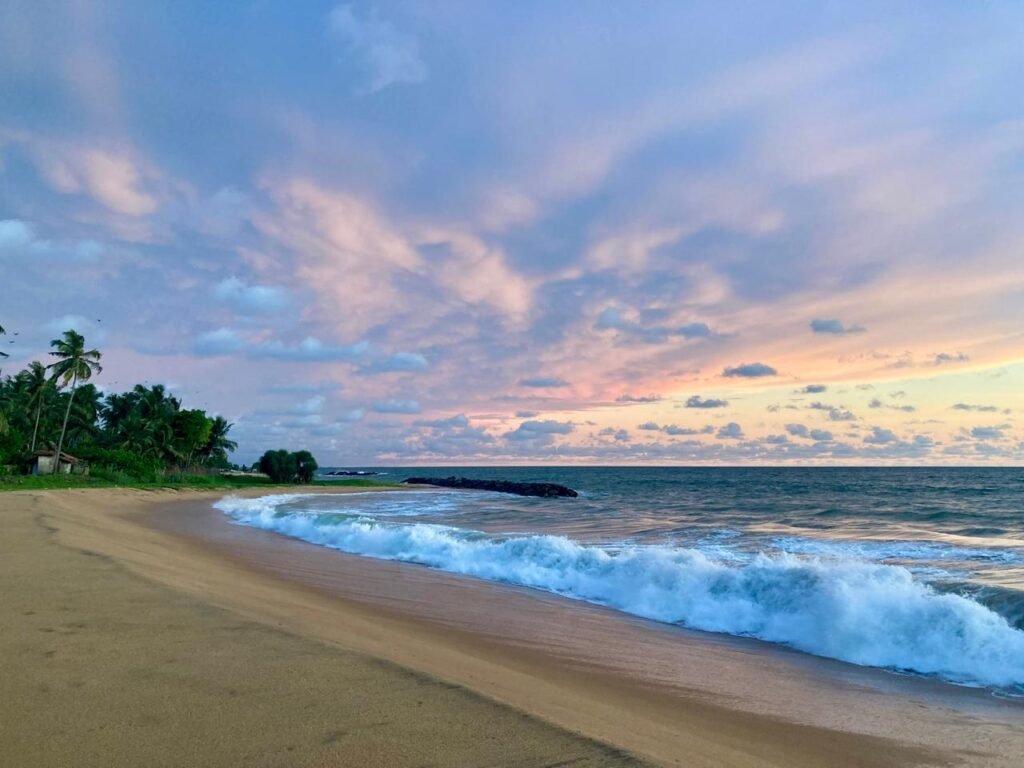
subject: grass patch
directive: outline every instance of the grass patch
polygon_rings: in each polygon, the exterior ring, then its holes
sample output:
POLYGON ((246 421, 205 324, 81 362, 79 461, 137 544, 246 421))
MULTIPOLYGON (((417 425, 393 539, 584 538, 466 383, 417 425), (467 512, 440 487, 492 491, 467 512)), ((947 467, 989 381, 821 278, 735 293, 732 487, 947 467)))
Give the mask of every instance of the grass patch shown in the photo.
MULTIPOLYGON (((116 487, 147 489, 168 489, 229 490, 241 488, 264 487, 269 491, 278 487, 267 478, 257 477, 179 474, 171 474, 152 480, 138 480, 126 475, 120 476, 115 473, 107 473, 103 476, 61 475, 12 475, 0 476, 0 491, 45 490, 116 487)), ((339 480, 317 480, 305 486, 314 489, 333 487, 399 487, 398 483, 362 478, 351 478, 339 480)))

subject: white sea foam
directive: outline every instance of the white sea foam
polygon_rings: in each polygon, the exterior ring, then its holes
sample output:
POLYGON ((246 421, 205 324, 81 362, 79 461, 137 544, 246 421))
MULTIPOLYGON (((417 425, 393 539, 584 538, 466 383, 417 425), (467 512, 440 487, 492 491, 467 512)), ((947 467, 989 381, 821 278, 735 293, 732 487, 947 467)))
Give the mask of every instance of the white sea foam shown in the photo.
POLYGON ((703 630, 748 636, 785 644, 806 652, 859 664, 933 674, 958 683, 1024 690, 1024 634, 995 612, 968 598, 934 591, 903 567, 846 559, 825 559, 791 554, 759 555, 742 564, 717 559, 696 549, 661 546, 603 548, 583 545, 564 537, 543 535, 500 537, 464 528, 381 520, 364 514, 304 512, 295 503, 296 495, 251 499, 227 498, 215 505, 240 523, 277 532, 350 553, 425 565, 450 572, 551 591, 565 596, 606 605, 637 616, 703 630))
POLYGON ((966 547, 928 541, 898 540, 892 541, 849 541, 823 540, 795 537, 778 537, 771 543, 780 550, 797 554, 852 558, 866 560, 876 560, 977 562, 1010 565, 1024 564, 1024 548, 1010 548, 966 547))

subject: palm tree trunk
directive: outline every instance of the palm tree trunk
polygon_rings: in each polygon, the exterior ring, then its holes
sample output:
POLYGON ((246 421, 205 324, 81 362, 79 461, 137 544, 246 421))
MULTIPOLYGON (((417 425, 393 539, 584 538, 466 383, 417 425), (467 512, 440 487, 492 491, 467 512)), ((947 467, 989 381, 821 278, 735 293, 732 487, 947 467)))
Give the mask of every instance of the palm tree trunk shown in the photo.
POLYGON ((36 407, 36 425, 32 429, 32 446, 29 450, 32 454, 36 453, 36 437, 39 433, 39 416, 43 410, 43 402, 41 399, 36 407))
POLYGON ((59 439, 57 451, 54 460, 54 472, 60 474, 60 461, 63 445, 67 424, 73 399, 77 385, 77 373, 73 377, 71 391, 63 422, 61 434, 59 439))
POLYGON ((33 433, 30 451, 34 453, 36 449, 37 437, 42 407, 42 395, 40 395, 40 399, 37 405, 37 409, 33 433))

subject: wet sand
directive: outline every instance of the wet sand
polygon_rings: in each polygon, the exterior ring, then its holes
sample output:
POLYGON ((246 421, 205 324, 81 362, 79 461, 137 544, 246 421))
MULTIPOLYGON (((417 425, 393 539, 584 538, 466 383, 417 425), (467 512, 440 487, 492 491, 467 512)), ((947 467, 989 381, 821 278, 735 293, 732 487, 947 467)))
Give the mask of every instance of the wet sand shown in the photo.
MULTIPOLYGON (((485 705, 497 712, 482 724, 510 717, 523 734, 505 731, 501 758, 438 753, 430 764, 463 765, 626 764, 627 754, 660 765, 713 766, 780 766, 1019 765, 1024 751, 1024 706, 971 690, 808 657, 759 642, 679 630, 532 591, 456 577, 422 568, 348 556, 231 523, 209 506, 216 494, 83 491, 21 494, 15 511, 57 529, 48 539, 110 557, 123 580, 128 570, 167 587, 132 580, 162 595, 157 604, 187 602, 199 614, 211 613, 253 629, 240 640, 252 675, 264 677, 262 653, 253 652, 254 638, 272 631, 277 642, 315 644, 323 668, 334 669, 337 656, 389 670, 416 670, 415 679, 452 698, 465 696, 466 706, 417 692, 421 706, 474 718, 468 709, 485 705), (546 738, 563 739, 555 760, 537 753, 546 738), (545 738, 527 732, 547 728, 545 738)), ((421 737, 410 732, 399 700, 380 737, 404 745, 421 737)), ((321 764, 289 759, 286 764, 362 765, 374 763, 332 750, 321 764)), ((298 720, 293 700, 281 690, 280 715, 298 720)), ((3 718, 0 746, 30 725, 13 726, 3 718)), ((0 511, 10 518, 11 501, 0 496, 0 511)), ((367 681, 358 695, 382 686, 367 681)), ((89 679, 85 661, 76 679, 89 679)), ((274 677, 265 690, 286 684, 274 677)), ((288 729, 282 725, 277 738, 287 740, 288 729)), ((202 652, 189 660, 202 664, 202 652)))

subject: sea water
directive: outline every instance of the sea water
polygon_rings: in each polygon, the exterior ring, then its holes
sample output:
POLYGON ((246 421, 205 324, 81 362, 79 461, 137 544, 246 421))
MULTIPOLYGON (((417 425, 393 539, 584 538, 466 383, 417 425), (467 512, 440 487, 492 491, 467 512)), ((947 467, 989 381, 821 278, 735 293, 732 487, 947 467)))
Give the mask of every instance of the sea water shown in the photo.
POLYGON ((262 528, 349 553, 422 565, 461 575, 529 587, 606 606, 632 615, 707 631, 751 637, 851 663, 939 677, 950 682, 1024 696, 1024 471, 1016 469, 720 468, 427 468, 379 469, 387 478, 451 475, 564 483, 580 492, 576 499, 539 499, 473 491, 425 490, 391 493, 273 495, 255 499, 225 498, 216 506, 241 524, 262 528))

